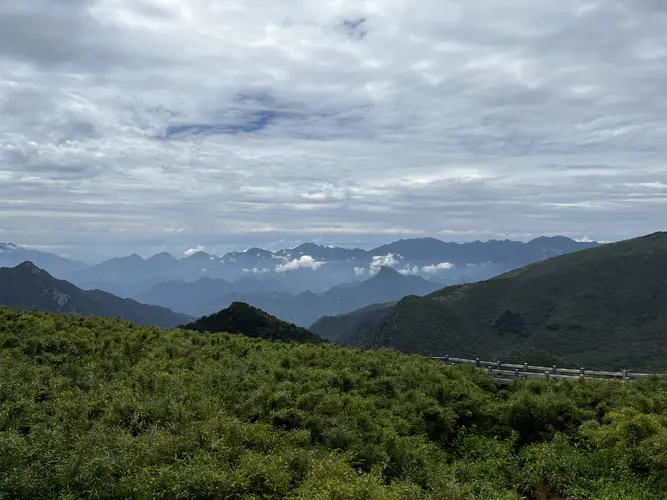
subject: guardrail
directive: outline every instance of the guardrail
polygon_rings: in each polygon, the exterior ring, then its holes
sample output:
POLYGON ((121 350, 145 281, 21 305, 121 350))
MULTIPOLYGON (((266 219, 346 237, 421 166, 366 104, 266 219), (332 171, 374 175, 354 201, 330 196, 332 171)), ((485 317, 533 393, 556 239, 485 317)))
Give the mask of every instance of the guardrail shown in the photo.
POLYGON ((525 379, 562 380, 578 381, 582 378, 600 380, 619 380, 623 383, 628 383, 651 374, 632 372, 625 370, 618 372, 588 370, 583 367, 576 369, 558 367, 554 364, 550 367, 529 365, 526 363, 520 364, 504 363, 500 361, 493 362, 489 361, 483 361, 478 358, 473 360, 464 358, 446 356, 442 357, 428 357, 434 359, 442 361, 446 366, 453 366, 459 364, 470 364, 486 371, 495 382, 508 383, 516 380, 525 379))

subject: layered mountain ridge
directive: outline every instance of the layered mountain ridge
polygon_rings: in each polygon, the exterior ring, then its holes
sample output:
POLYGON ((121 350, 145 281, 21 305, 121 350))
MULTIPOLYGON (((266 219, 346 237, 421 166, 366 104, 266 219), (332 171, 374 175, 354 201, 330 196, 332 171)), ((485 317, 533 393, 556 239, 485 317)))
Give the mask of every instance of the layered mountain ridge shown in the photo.
POLYGON ((376 273, 383 264, 406 274, 414 274, 445 284, 452 284, 481 280, 527 264, 573 251, 597 246, 597 243, 579 242, 563 237, 541 237, 528 242, 491 240, 486 242, 452 243, 430 238, 404 239, 368 250, 342 248, 305 243, 296 247, 273 252, 259 248, 251 248, 242 252, 231 252, 219 256, 200 251, 180 259, 164 251, 146 259, 136 254, 125 257, 117 257, 92 266, 51 254, 29 250, 10 244, 0 244, 0 266, 14 266, 26 260, 30 260, 56 277, 67 280, 84 289, 101 289, 125 297, 131 297, 148 290, 155 284, 176 280, 193 281, 204 277, 235 282, 245 278, 252 278, 261 281, 280 281, 282 291, 296 294, 309 289, 315 292, 323 292, 341 283, 363 280, 376 273))
POLYGON ((345 336, 336 341, 346 345, 374 348, 389 347, 408 353, 441 356, 448 354, 463 357, 566 366, 595 365, 611 369, 649 370, 664 369, 667 355, 667 247, 667 233, 662 232, 564 255, 523 267, 485 281, 447 287, 422 297, 406 297, 381 314, 370 317, 371 311, 359 311, 346 319, 325 318, 313 327, 313 331, 326 335, 337 321, 345 326, 345 336))
POLYGON ((133 300, 121 298, 100 290, 85 291, 66 281, 57 279, 31 262, 27 261, 12 268, 0 267, 0 305, 15 309, 31 310, 36 309, 46 312, 80 314, 86 316, 118 317, 141 324, 165 327, 173 327, 189 320, 189 316, 177 313, 161 306, 141 304, 133 300))
MULTIPOLYGON (((528 242, 491 240, 486 242, 450 243, 431 238, 403 239, 369 250, 344 248, 305 243, 296 247, 273 252, 256 247, 219 256, 200 251, 180 259, 164 251, 146 259, 135 253, 125 257, 117 257, 92 266, 41 252, 35 255, 48 265, 39 266, 57 278, 66 280, 84 290, 101 290, 123 298, 131 298, 143 303, 158 305, 193 316, 206 315, 239 301, 261 308, 282 319, 306 327, 322 317, 342 314, 371 304, 394 301, 409 295, 423 295, 448 285, 482 280, 527 264, 580 249, 595 247, 598 243, 580 243, 564 237, 542 237, 528 242)), ((28 259, 18 260, 31 251, 15 245, 6 244, 0 247, 0 265, 13 266, 28 259)))

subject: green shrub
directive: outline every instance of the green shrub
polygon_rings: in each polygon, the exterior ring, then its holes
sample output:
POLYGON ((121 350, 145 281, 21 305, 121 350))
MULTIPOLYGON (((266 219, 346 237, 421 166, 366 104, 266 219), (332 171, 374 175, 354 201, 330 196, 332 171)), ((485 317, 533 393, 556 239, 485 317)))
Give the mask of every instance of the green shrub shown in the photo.
POLYGON ((655 377, 627 385, 600 382, 550 383, 524 380, 500 390, 483 372, 469 366, 447 368, 435 361, 384 350, 343 349, 329 344, 284 344, 232 335, 141 327, 119 320, 14 312, 0 308, 0 498, 179 498, 425 499, 478 500, 531 498, 544 489, 560 495, 575 494, 584 499, 664 499, 667 473, 667 380, 655 377))

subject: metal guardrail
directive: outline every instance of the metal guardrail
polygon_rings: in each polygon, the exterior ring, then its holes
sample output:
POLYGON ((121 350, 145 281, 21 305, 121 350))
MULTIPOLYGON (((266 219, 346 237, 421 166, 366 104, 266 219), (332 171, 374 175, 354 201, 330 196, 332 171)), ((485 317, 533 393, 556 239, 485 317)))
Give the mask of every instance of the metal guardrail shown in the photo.
POLYGON ((470 364, 486 371, 494 381, 505 383, 523 379, 564 380, 576 381, 581 379, 610 380, 619 380, 623 383, 628 383, 651 374, 632 372, 626 370, 618 372, 588 370, 582 367, 577 369, 557 367, 555 364, 550 367, 528 365, 528 363, 519 364, 485 361, 478 359, 470 359, 445 356, 443 357, 429 357, 429 359, 441 360, 446 366, 453 366, 459 364, 470 364))

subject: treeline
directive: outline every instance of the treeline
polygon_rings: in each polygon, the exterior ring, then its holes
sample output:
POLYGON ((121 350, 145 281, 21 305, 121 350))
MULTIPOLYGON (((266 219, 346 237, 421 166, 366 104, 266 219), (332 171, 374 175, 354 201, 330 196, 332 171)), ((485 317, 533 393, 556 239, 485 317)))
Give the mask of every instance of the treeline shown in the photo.
POLYGON ((434 361, 385 350, 371 351, 344 349, 328 344, 287 344, 231 335, 142 327, 120 320, 16 312, 0 308, 0 498, 139 498, 466 499, 535 499, 547 494, 575 495, 582 499, 662 499, 667 488, 667 381, 657 376, 628 385, 601 382, 553 383, 526 381, 501 389, 473 367, 446 368, 434 361))

